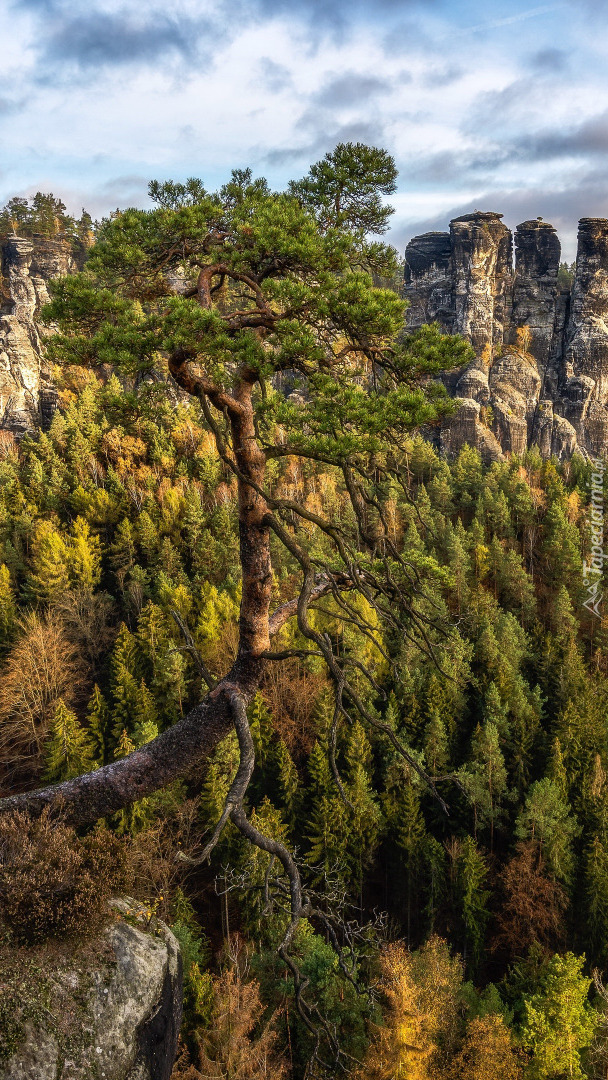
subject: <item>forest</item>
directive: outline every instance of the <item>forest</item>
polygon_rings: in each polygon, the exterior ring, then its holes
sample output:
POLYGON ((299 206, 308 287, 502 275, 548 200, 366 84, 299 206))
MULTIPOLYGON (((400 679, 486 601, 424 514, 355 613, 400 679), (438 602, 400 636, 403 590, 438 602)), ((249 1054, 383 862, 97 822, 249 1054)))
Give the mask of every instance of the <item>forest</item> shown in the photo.
MULTIPOLYGON (((0 941, 0 1056, 11 1052, 46 963, 104 925, 108 897, 128 894, 169 925, 182 946, 185 1014, 173 1080, 350 1076, 359 1080, 550 1080, 608 1077, 608 640, 604 621, 585 608, 584 563, 591 549, 591 462, 542 460, 537 450, 487 466, 469 446, 449 461, 435 451, 428 433, 450 406, 434 378, 439 370, 467 362, 471 347, 430 327, 404 339, 394 253, 379 241, 387 220, 377 192, 390 193, 393 180, 389 155, 348 145, 278 196, 243 172, 212 197, 199 184, 151 186, 156 210, 123 212, 100 224, 83 273, 55 282, 45 318, 59 406, 48 431, 20 439, 0 431, 0 941), (216 735, 187 749, 193 716, 216 735)), ((61 231, 61 212, 32 231, 61 231)))

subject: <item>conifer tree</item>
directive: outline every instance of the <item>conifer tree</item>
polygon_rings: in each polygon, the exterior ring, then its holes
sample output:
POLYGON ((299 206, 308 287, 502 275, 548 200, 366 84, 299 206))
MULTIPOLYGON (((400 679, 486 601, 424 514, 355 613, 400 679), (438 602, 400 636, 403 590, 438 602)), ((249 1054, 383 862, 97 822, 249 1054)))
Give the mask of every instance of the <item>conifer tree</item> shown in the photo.
POLYGON ((462 843, 456 860, 456 882, 457 898, 463 929, 463 957, 474 970, 482 957, 486 930, 490 915, 488 904, 491 893, 486 887, 488 875, 488 868, 485 860, 471 837, 467 836, 462 843))
POLYGON ((11 582, 10 570, 3 562, 0 566, 0 649, 6 649, 10 644, 13 638, 17 619, 17 607, 11 582))
POLYGON ((431 775, 436 776, 446 771, 449 757, 448 750, 448 741, 444 723, 438 711, 433 709, 424 731, 423 742, 426 763, 431 775))
POLYGON ((410 780, 404 786, 395 808, 396 841, 403 858, 406 877, 406 939, 409 948, 411 941, 412 901, 415 894, 416 884, 419 879, 425 850, 426 830, 424 819, 420 807, 420 801, 410 780))
POLYGON ((104 764, 108 759, 108 742, 110 735, 110 711, 106 701, 98 685, 96 684, 87 707, 87 727, 93 748, 95 760, 104 764))
POLYGON ((45 749, 45 779, 51 782, 56 782, 70 779, 90 770, 94 760, 94 749, 87 731, 79 723, 75 714, 65 706, 64 702, 60 699, 51 718, 49 739, 45 749))
POLYGON ((482 726, 478 725, 472 737, 470 760, 459 773, 466 791, 473 804, 476 836, 478 822, 489 827, 490 843, 490 850, 493 851, 495 826, 501 815, 501 802, 507 791, 507 773, 502 752, 500 748, 498 729, 490 720, 482 726))
MULTIPOLYGON (((135 742, 130 738, 126 729, 123 729, 120 733, 116 741, 114 752, 114 757, 117 761, 125 757, 135 749, 135 742)), ((128 816, 130 811, 126 811, 122 812, 128 816)))
POLYGON ((120 588, 124 591, 126 581, 136 562, 136 548, 134 528, 130 520, 125 517, 117 526, 113 542, 110 549, 110 563, 118 581, 120 588))
POLYGON ((262 696, 258 691, 248 711, 248 715, 250 727, 255 749, 256 763, 263 768, 268 762, 271 752, 271 742, 273 734, 273 724, 271 715, 262 696))
POLYGON ((525 1074, 532 1080, 549 1080, 563 1076, 573 1080, 584 1080, 582 1052, 591 1042, 599 1017, 587 1000, 591 979, 583 977, 582 973, 585 957, 567 953, 563 956, 555 955, 551 958, 540 990, 525 1000, 525 1016, 522 1028, 522 1045, 533 1054, 525 1074))
POLYGON ((317 740, 308 759, 308 770, 310 778, 310 785, 308 791, 311 807, 308 818, 307 838, 310 846, 306 861, 312 866, 320 869, 326 874, 338 872, 344 877, 347 873, 347 846, 348 842, 347 825, 347 808, 343 800, 339 797, 329 765, 326 743, 322 740, 317 740))
POLYGON ((53 602, 62 596, 70 585, 70 574, 69 570, 70 554, 68 546, 62 537, 48 522, 39 527, 35 541, 27 587, 29 594, 38 600, 53 602))
POLYGON ((532 840, 538 847, 539 853, 546 861, 549 868, 556 878, 566 884, 571 882, 574 869, 575 855, 573 848, 573 842, 579 831, 578 824, 571 814, 569 805, 562 796, 556 784, 547 777, 532 784, 526 797, 525 804, 516 821, 515 834, 520 841, 532 840))
POLYGON ((274 762, 277 780, 277 796, 282 809, 284 819, 291 830, 295 829, 297 817, 297 811, 300 800, 300 789, 298 773, 295 764, 287 746, 281 737, 274 746, 274 762))
POLYGON ((116 639, 110 663, 110 684, 112 697, 111 716, 111 734, 114 744, 121 740, 123 731, 127 733, 131 742, 140 716, 139 705, 140 680, 138 679, 139 669, 136 640, 123 622, 116 639))
POLYGON ((78 517, 73 526, 68 551, 68 565, 71 583, 77 588, 87 592, 92 592, 99 583, 101 578, 101 545, 98 537, 92 534, 88 523, 83 518, 78 517))
POLYGON ((585 931, 581 936, 585 943, 585 948, 592 958, 603 966, 608 955, 608 845, 605 839, 595 835, 590 841, 585 850, 583 866, 584 870, 583 888, 584 892, 585 931))

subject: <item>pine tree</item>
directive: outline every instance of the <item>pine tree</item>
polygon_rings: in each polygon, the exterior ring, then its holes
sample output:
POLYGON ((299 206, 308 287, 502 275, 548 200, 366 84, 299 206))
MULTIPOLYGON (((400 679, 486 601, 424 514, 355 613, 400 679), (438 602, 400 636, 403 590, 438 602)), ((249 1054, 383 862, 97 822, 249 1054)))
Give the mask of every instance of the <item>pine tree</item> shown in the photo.
POLYGON ((134 722, 133 738, 136 746, 141 746, 157 737, 159 730, 156 703, 153 695, 142 678, 139 688, 139 696, 133 718, 134 722))
POLYGON ((93 748, 95 760, 103 764, 108 760, 108 741, 110 733, 110 712, 106 701, 96 683, 87 708, 87 727, 93 748))
POLYGON ((492 722, 487 721, 483 726, 478 725, 473 735, 471 743, 471 756, 469 761, 459 774, 466 791, 473 804, 475 823, 475 838, 478 823, 489 826, 490 840, 490 850, 493 850, 495 826, 501 815, 501 801, 507 790, 507 773, 502 753, 500 749, 498 730, 492 722))
MULTIPOLYGON (((129 736, 126 729, 123 729, 120 733, 116 742, 114 753, 114 758, 118 760, 127 756, 135 750, 136 746, 133 740, 129 736)), ((121 811, 122 815, 125 812, 121 811)))
POLYGON ((8 568, 4 563, 0 565, 0 649, 6 649, 10 644, 14 635, 17 617, 17 608, 11 583, 11 576, 8 568))
POLYGON ((35 539, 30 573, 27 584, 27 592, 37 600, 52 602, 61 597, 69 587, 70 581, 69 565, 70 555, 68 546, 62 536, 49 524, 45 523, 38 530, 35 539))
POLYGON ((322 870, 325 874, 338 872, 344 877, 348 872, 347 848, 348 844, 347 807, 338 794, 329 764, 326 743, 321 740, 317 740, 308 759, 308 768, 310 779, 308 794, 310 801, 307 836, 310 846, 306 859, 309 865, 322 870))
POLYGON ((348 798, 352 808, 347 815, 348 824, 347 851, 347 858, 354 873, 358 892, 361 898, 363 883, 363 872, 372 860, 377 845, 382 824, 381 812, 374 797, 370 774, 372 759, 371 745, 362 726, 357 720, 350 730, 345 750, 348 798))
POLYGON ((116 639, 110 663, 110 684, 112 697, 111 714, 111 735, 115 744, 121 740, 123 731, 127 732, 129 739, 133 742, 133 737, 139 718, 139 702, 140 688, 139 669, 136 640, 123 622, 116 639))
POLYGON ((532 1080, 551 1080, 563 1076, 573 1080, 584 1080, 582 1052, 590 1044, 599 1019, 598 1014, 588 1004, 588 992, 592 980, 581 975, 585 958, 568 953, 564 956, 554 955, 551 959, 540 991, 524 1000, 525 1016, 522 1028, 522 1045, 533 1054, 525 1075, 532 1080))
POLYGON ((486 721, 492 723, 497 729, 501 742, 506 741, 509 736, 508 708, 502 701, 499 689, 493 680, 487 687, 485 692, 483 704, 483 714, 486 721))
POLYGON ((584 857, 584 871, 583 888, 585 917, 583 938, 586 948, 593 958, 604 967, 608 953, 608 843, 595 835, 587 845, 584 857))
POLYGON ((555 783, 547 777, 532 784, 527 795, 524 807, 517 818, 515 826, 515 836, 522 841, 531 840, 538 845, 539 852, 556 878, 566 884, 571 882, 574 869, 574 857, 573 842, 579 831, 577 823, 571 814, 569 805, 564 799, 555 783))
POLYGON ((446 771, 449 759, 448 748, 448 741, 444 723, 438 711, 433 710, 424 731, 423 744, 426 764, 431 775, 436 776, 446 771))
POLYGON ((137 537, 139 545, 145 556, 147 563, 151 566, 155 565, 159 543, 158 531, 148 512, 144 509, 139 515, 137 522, 137 537))
POLYGON ((567 802, 568 794, 568 784, 566 768, 564 762, 560 740, 556 737, 553 742, 547 768, 547 776, 554 784, 563 800, 567 802))
POLYGON ((93 767, 94 755, 94 748, 88 733, 79 723, 75 714, 65 706, 61 699, 55 709, 50 726, 50 736, 44 753, 45 767, 45 781, 54 782, 68 780, 87 772, 93 767))
POLYGON ((407 782, 403 788, 396 809, 396 841, 403 858, 406 877, 406 927, 408 948, 411 943, 411 929, 412 901, 417 881, 419 877, 425 848, 426 830, 424 819, 420 807, 420 802, 411 782, 407 782))
POLYGON ((460 847, 456 864, 456 877, 457 899, 463 926, 463 957, 474 970, 482 957, 486 930, 490 915, 488 904, 491 893, 485 886, 488 878, 488 868, 485 860, 471 837, 467 836, 460 847))
POLYGON ((267 764, 271 751, 271 746, 274 730, 271 714, 261 694, 257 692, 248 710, 249 723, 254 745, 257 765, 263 768, 267 764))
POLYGON ((299 802, 299 781, 297 769, 286 744, 281 737, 274 746, 274 762, 277 780, 277 791, 278 799, 282 808, 284 818, 291 830, 295 829, 299 802))
POLYGON ((99 583, 101 578, 101 545, 98 537, 91 534, 89 523, 79 516, 73 526, 68 551, 68 565, 71 583, 77 588, 87 592, 92 592, 99 583))
POLYGON ((136 635, 137 651, 147 683, 151 690, 156 704, 158 715, 159 728, 163 729, 177 721, 183 712, 183 704, 186 693, 186 662, 182 653, 176 648, 172 630, 162 609, 152 602, 147 602, 139 618, 136 635))
POLYGON ((118 581, 120 588, 124 591, 127 578, 135 565, 136 559, 136 549, 134 528, 128 518, 123 518, 116 528, 113 542, 110 549, 110 563, 118 581))

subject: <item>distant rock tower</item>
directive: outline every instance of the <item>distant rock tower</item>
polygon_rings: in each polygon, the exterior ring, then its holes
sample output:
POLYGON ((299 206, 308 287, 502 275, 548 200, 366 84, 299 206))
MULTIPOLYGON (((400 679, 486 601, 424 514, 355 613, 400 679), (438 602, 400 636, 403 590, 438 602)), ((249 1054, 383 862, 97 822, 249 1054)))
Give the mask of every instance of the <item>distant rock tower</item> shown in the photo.
POLYGON ((580 221, 576 272, 572 290, 559 289, 558 278, 561 249, 555 229, 540 218, 518 224, 514 239, 498 213, 476 212, 452 220, 449 233, 427 233, 410 240, 405 253, 405 292, 409 305, 405 323, 409 330, 435 320, 445 333, 458 333, 471 341, 477 358, 466 368, 444 376, 449 391, 462 402, 458 414, 443 425, 438 437, 440 446, 448 453, 456 452, 465 441, 479 447, 486 459, 496 459, 509 452, 521 453, 527 446, 537 445, 544 457, 568 458, 577 448, 582 454, 608 454, 608 220, 585 218, 580 221))
POLYGON ((41 237, 25 238, 10 236, 2 246, 2 271, 7 289, 0 311, 0 428, 11 431, 19 436, 40 426, 48 426, 56 406, 57 394, 50 380, 48 369, 43 359, 40 336, 36 324, 36 318, 42 306, 49 298, 46 285, 51 278, 73 272, 77 269, 69 244, 62 240, 52 240, 41 237))

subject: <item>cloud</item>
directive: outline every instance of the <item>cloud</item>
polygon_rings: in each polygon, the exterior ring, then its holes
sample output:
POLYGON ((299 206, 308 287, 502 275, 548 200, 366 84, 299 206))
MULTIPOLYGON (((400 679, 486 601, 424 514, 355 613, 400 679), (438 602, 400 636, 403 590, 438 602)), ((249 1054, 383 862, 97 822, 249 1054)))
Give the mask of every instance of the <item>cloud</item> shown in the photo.
POLYGON ((381 122, 372 122, 361 119, 323 130, 323 125, 317 123, 312 115, 303 117, 300 126, 312 129, 314 136, 311 140, 299 145, 285 147, 265 152, 258 148, 257 154, 261 163, 265 166, 282 168, 287 165, 298 164, 302 167, 302 171, 307 171, 308 167, 327 153, 332 151, 339 142, 361 142, 369 145, 384 146, 384 128, 381 122))
POLYGON ((465 74, 464 70, 459 64, 453 63, 446 66, 434 66, 427 70, 424 75, 422 81, 423 85, 431 89, 440 88, 450 85, 460 80, 465 74))
MULTIPOLYGON (((83 70, 108 66, 150 64, 172 53, 190 60, 195 58, 201 38, 212 33, 212 25, 205 20, 181 19, 145 9, 144 19, 125 10, 111 13, 100 11, 74 15, 67 14, 52 20, 49 30, 40 44, 42 64, 56 72, 58 64, 72 64, 83 70)), ((217 38, 217 33, 213 28, 213 36, 217 38)))
POLYGON ((380 95, 390 94, 394 88, 394 81, 367 74, 362 74, 352 71, 331 77, 317 92, 313 94, 311 100, 319 106, 330 109, 341 109, 364 103, 380 95))
POLYGON ((523 136, 514 144, 521 156, 536 160, 545 160, 567 156, 606 155, 608 151, 608 109, 585 121, 577 127, 565 132, 560 128, 523 136))
POLYGON ((325 0, 245 0, 241 9, 245 14, 254 11, 267 18, 272 18, 278 15, 286 14, 307 24, 312 30, 335 31, 344 32, 347 26, 362 21, 377 25, 378 20, 394 15, 401 18, 405 10, 409 9, 422 11, 426 8, 441 7, 439 0, 369 0, 334 0, 330 3, 325 0))
POLYGON ((602 170, 581 175, 569 186, 529 186, 511 190, 499 187, 483 189, 472 198, 456 203, 440 213, 407 222, 397 220, 388 240, 402 251, 412 237, 428 231, 447 231, 451 219, 476 210, 491 210, 503 214, 505 224, 513 230, 520 222, 541 216, 556 228, 562 244, 562 257, 571 262, 576 254, 576 241, 578 221, 585 216, 608 217, 608 194, 602 170))
POLYGON ((293 75, 287 67, 274 61, 269 56, 264 56, 259 61, 256 74, 261 84, 273 93, 278 93, 292 87, 293 83, 293 75))
POLYGON ((561 73, 568 67, 569 59, 569 53, 562 49, 554 47, 549 47, 538 50, 530 57, 528 62, 530 67, 540 73, 561 73))

